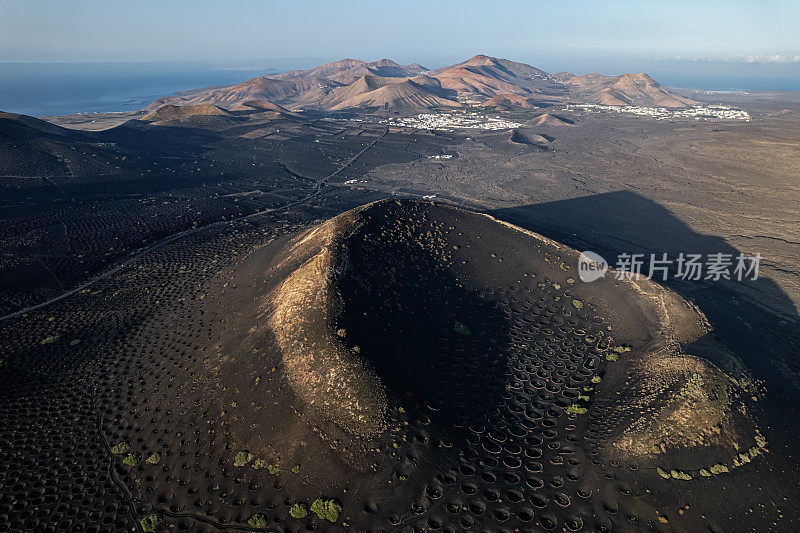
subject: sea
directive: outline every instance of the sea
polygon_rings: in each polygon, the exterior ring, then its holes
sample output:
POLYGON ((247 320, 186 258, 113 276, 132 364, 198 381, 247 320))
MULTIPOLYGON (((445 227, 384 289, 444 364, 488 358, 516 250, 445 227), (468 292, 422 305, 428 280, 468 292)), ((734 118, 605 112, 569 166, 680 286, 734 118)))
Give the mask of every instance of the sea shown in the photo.
MULTIPOLYGON (((36 116, 60 115, 78 113, 133 111, 142 108, 157 98, 197 88, 237 83, 256 76, 273 74, 295 68, 306 68, 324 62, 321 58, 299 58, 296 65, 282 59, 278 69, 269 65, 230 67, 190 62, 118 62, 30 63, 0 62, 0 110, 36 116)), ((569 70, 576 74, 595 72, 612 75, 628 72, 646 72, 663 85, 720 91, 751 90, 800 90, 800 64, 751 64, 675 61, 626 61, 605 62, 592 58, 567 60, 551 58, 517 58, 551 72, 569 70)), ((441 65, 426 65, 432 68, 441 65)))
POLYGON ((145 106, 157 98, 196 88, 237 83, 256 76, 274 74, 277 70, 267 67, 223 68, 190 63, 152 62, 25 63, 0 62, 0 111, 18 113, 36 116, 61 115, 79 113, 135 111, 145 106))

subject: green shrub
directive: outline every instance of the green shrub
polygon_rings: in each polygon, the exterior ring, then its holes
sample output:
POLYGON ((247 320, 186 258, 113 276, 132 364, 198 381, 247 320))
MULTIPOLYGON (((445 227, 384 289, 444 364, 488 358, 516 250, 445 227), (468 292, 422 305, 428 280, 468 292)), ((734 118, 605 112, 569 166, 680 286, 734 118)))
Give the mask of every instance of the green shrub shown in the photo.
POLYGON ((719 474, 729 472, 729 470, 725 465, 718 463, 709 468, 710 473, 715 474, 719 474))
POLYGON ((312 504, 310 509, 321 519, 334 523, 338 520, 339 514, 342 510, 342 507, 334 501, 320 498, 317 498, 312 504))
POLYGON ((688 480, 692 480, 693 478, 691 475, 680 470, 674 470, 674 469, 670 471, 670 476, 675 479, 688 480))
POLYGON ((266 516, 262 514, 258 513, 251 516, 248 520, 248 524, 253 527, 263 528, 267 526, 268 522, 266 516))
POLYGON ((122 462, 126 465, 129 466, 135 466, 139 463, 140 459, 140 455, 136 453, 130 453, 124 458, 122 462))
POLYGON ((152 464, 158 464, 161 460, 161 454, 157 452, 156 452, 152 454, 146 459, 147 463, 152 464))
POLYGON ((299 519, 305 518, 308 514, 308 506, 304 503, 296 503, 292 505, 289 512, 292 517, 299 519))
POLYGON ((238 467, 238 466, 242 466, 249 462, 252 458, 252 454, 247 451, 239 451, 235 456, 234 461, 234 465, 238 467))
POLYGON ((120 442, 115 445, 111 448, 111 452, 114 454, 121 454, 126 453, 130 451, 131 447, 127 442, 120 442))
POLYGON ((144 532, 149 533, 153 533, 163 521, 162 516, 155 512, 147 515, 140 520, 140 523, 144 532))

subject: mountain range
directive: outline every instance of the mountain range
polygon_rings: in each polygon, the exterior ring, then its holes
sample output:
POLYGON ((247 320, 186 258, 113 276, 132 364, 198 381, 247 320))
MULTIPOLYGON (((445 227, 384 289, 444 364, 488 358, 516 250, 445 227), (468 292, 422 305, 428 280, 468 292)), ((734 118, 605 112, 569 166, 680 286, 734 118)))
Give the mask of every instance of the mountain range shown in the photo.
POLYGON ((553 75, 527 64, 483 55, 477 55, 463 62, 430 71, 418 64, 401 65, 389 59, 370 62, 353 59, 345 59, 312 68, 253 78, 238 84, 194 90, 158 99, 144 109, 150 112, 166 105, 211 105, 230 110, 249 101, 267 101, 291 109, 341 110, 350 108, 385 109, 396 111, 412 111, 436 108, 456 108, 474 105, 505 108, 515 107, 531 107, 537 104, 586 103, 619 106, 632 105, 680 108, 697 103, 673 93, 644 73, 610 77, 595 73, 579 76, 564 71, 553 75))

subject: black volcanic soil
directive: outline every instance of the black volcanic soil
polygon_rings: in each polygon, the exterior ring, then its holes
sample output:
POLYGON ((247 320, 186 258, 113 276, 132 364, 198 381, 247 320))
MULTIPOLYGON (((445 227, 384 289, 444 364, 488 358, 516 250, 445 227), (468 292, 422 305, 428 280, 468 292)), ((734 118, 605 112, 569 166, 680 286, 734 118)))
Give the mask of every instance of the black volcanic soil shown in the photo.
POLYGON ((125 286, 110 282, 7 324, 0 339, 15 355, 2 370, 3 490, 0 524, 7 530, 129 529, 153 513, 180 530, 229 529, 261 530, 247 524, 256 515, 269 531, 437 529, 447 531, 604 530, 728 528, 731 523, 765 526, 746 511, 748 505, 779 505, 788 520, 795 520, 792 507, 781 501, 791 488, 791 467, 758 445, 755 416, 740 417, 753 403, 717 369, 676 348, 703 342, 707 354, 721 351, 702 326, 702 314, 654 284, 618 283, 610 277, 586 285, 575 276, 575 251, 476 213, 429 203, 383 201, 310 227, 302 210, 200 232, 139 259, 121 274, 125 286), (623 444, 649 442, 663 419, 681 412, 685 399, 700 407, 687 432, 661 452, 623 444), (290 516, 293 504, 310 504, 320 497, 343 507, 335 522, 290 516), (653 399, 634 385, 642 378, 674 393, 653 399), (744 452, 755 449, 747 463, 738 468, 729 435, 744 452), (717 464, 729 465, 729 472, 703 477, 699 471, 717 464), (692 480, 662 478, 656 468, 691 476, 692 480), (711 429, 710 440, 698 442, 692 427, 711 429), (723 389, 733 402, 721 407, 716 397, 723 389), (741 491, 742 478, 757 479, 757 486, 741 491))
POLYGON ((796 139, 792 116, 749 123, 669 124, 637 119, 574 116, 576 127, 531 130, 554 138, 546 152, 510 143, 509 132, 464 135, 388 130, 382 124, 305 116, 277 121, 238 111, 232 124, 152 126, 133 123, 107 132, 61 135, 34 133, 18 122, 0 134, 35 151, 8 151, 15 165, 2 176, 2 295, 5 315, 76 288, 75 293, 0 321, 0 531, 142 531, 140 520, 153 512, 164 520, 159 530, 537 531, 651 531, 791 531, 798 527, 798 508, 792 492, 797 474, 797 316, 787 304, 796 301, 791 161, 796 139), (646 284, 576 281, 574 251, 473 213, 431 203, 383 202, 331 219, 350 209, 393 194, 420 196, 433 193, 604 256, 633 251, 766 251, 765 278, 750 284, 669 283, 677 294, 646 284), (290 516, 291 505, 331 499, 344 507, 336 522, 290 516), (280 295, 294 294, 284 309, 294 319, 282 329, 275 320, 280 295), (327 367, 336 379, 314 381, 327 367), (264 528, 247 522, 263 514, 264 528))

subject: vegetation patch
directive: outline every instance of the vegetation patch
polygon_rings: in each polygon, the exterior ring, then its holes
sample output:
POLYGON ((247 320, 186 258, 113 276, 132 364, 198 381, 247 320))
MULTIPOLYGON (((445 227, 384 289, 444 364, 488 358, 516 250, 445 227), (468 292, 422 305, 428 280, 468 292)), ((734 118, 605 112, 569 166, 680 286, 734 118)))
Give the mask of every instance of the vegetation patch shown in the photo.
POLYGON ((305 518, 308 514, 308 508, 307 504, 303 503, 296 503, 290 507, 289 513, 293 517, 299 519, 305 518))
POLYGON ((253 458, 252 454, 247 451, 239 451, 235 456, 234 461, 234 465, 238 467, 243 466, 249 462, 253 458))
POLYGON ((316 514, 321 519, 334 523, 338 520, 339 514, 342 510, 342 507, 333 500, 319 498, 312 503, 310 510, 316 514))
POLYGON ((149 533, 154 532, 163 521, 163 520, 160 514, 154 512, 147 515, 140 520, 141 526, 144 532, 149 533))
POLYGON ((147 463, 152 464, 158 464, 161 460, 161 454, 157 452, 151 454, 146 460, 147 463))
POLYGON ((258 513, 250 516, 248 520, 248 524, 252 527, 262 528, 267 526, 268 522, 266 516, 263 514, 258 513))
POLYGON ((136 453, 130 453, 122 460, 123 464, 130 466, 135 466, 139 464, 141 458, 140 454, 136 453))
POLYGON ((576 404, 571 404, 566 410, 567 413, 574 414, 584 414, 588 412, 588 408, 582 407, 576 404))
POLYGON ((123 454, 129 452, 131 448, 130 444, 126 442, 122 442, 115 444, 111 449, 112 454, 123 454))

